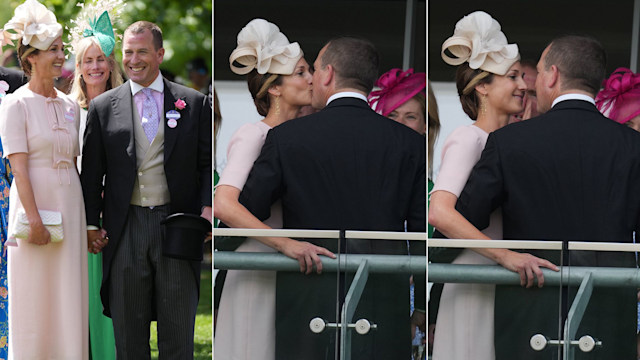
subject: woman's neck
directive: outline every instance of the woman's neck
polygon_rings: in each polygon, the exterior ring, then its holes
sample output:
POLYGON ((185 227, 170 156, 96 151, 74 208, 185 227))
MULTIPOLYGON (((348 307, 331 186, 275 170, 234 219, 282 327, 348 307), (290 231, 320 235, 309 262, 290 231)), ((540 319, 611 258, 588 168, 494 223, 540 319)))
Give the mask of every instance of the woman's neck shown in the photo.
POLYGON ((29 82, 28 86, 31 91, 38 94, 46 97, 55 98, 57 94, 54 84, 54 78, 41 78, 37 76, 32 76, 29 82))
POLYGON ((486 113, 479 113, 476 121, 475 125, 488 133, 490 133, 507 125, 508 124, 509 116, 508 114, 502 114, 487 108, 486 113))
POLYGON ((262 121, 266 124, 273 128, 289 120, 296 118, 300 107, 298 106, 294 107, 283 104, 281 100, 280 106, 280 110, 276 111, 273 101, 270 107, 266 117, 262 121))
POLYGON ((96 97, 106 91, 106 83, 99 85, 86 85, 87 104, 96 97))

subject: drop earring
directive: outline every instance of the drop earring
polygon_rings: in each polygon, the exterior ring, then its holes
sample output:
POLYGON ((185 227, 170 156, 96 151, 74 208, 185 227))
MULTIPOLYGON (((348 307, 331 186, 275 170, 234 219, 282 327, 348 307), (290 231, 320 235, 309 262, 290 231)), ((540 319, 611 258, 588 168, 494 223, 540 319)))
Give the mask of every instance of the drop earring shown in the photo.
POLYGON ((480 102, 480 110, 482 115, 485 116, 486 116, 486 109, 487 95, 482 95, 480 102))

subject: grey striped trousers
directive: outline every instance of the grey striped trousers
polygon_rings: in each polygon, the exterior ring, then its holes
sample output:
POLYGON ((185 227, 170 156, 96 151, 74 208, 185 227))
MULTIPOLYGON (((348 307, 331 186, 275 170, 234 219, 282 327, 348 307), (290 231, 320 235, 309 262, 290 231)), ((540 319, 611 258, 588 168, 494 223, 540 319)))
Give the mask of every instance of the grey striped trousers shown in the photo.
POLYGON ((195 319, 198 300, 198 290, 191 262, 163 257, 161 246, 164 230, 160 223, 169 213, 169 205, 157 206, 152 209, 131 205, 125 226, 111 267, 109 295, 118 360, 126 359, 131 360, 150 359, 149 330, 151 320, 157 319, 159 359, 193 359, 193 339, 195 319))

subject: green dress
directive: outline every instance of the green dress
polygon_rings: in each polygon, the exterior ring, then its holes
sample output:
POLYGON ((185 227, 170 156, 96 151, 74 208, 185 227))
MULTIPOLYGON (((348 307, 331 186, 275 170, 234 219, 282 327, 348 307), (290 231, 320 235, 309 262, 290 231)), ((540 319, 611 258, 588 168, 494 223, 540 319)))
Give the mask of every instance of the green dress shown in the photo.
MULTIPOLYGON (((428 203, 429 205, 430 194, 429 194, 433 188, 434 184, 431 179, 428 179, 428 203)), ((431 238, 433 235, 434 228, 433 227, 431 224, 428 224, 428 238, 431 238)))
POLYGON ((96 254, 88 253, 88 260, 89 282, 89 325, 90 347, 90 358, 94 360, 115 360, 115 343, 112 320, 102 314, 103 308, 100 295, 100 291, 102 279, 102 253, 96 254))
MULTIPOLYGON (((89 300, 89 331, 90 353, 90 359, 95 360, 115 360, 115 343, 112 319, 103 315, 103 307, 100 294, 102 279, 102 253, 96 254, 88 253, 88 270, 89 300)), ((81 122, 86 121, 86 108, 81 113, 81 122)))

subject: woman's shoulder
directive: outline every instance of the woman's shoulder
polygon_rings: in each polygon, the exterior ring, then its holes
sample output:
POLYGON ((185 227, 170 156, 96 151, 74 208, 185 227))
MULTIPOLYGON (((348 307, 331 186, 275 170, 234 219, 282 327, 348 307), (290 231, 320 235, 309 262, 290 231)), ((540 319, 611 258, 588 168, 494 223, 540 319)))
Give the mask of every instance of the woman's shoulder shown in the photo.
POLYGON ((254 123, 248 123, 241 126, 234 134, 231 138, 245 138, 250 139, 261 138, 265 139, 266 135, 270 129, 268 125, 261 121, 254 123))
POLYGON ((471 147, 479 147, 480 149, 484 148, 488 135, 488 134, 481 129, 476 126, 472 125, 468 125, 466 126, 461 126, 455 129, 447 138, 445 142, 445 146, 448 144, 462 144, 471 147))
POLYGON ((12 93, 5 95, 2 99, 2 106, 6 107, 10 107, 21 106, 23 105, 26 98, 33 97, 33 95, 27 86, 22 86, 12 93))

